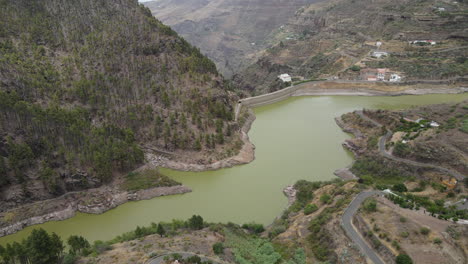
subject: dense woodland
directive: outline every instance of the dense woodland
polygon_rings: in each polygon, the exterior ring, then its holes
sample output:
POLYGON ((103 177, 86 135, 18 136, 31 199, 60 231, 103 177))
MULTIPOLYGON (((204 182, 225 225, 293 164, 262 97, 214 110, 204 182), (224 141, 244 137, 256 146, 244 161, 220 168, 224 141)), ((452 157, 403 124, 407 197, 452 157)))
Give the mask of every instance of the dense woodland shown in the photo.
POLYGON ((179 150, 198 151, 212 149, 233 137, 232 98, 229 94, 228 86, 212 62, 168 27, 156 20, 147 9, 133 0, 103 1, 81 0, 47 0, 43 1, 11 0, 0 0, 0 187, 11 186, 21 186, 23 200, 34 198, 30 188, 33 182, 41 182, 48 195, 58 195, 67 191, 93 187, 110 181, 116 173, 126 172, 142 163, 144 159, 143 147, 171 152, 179 150))

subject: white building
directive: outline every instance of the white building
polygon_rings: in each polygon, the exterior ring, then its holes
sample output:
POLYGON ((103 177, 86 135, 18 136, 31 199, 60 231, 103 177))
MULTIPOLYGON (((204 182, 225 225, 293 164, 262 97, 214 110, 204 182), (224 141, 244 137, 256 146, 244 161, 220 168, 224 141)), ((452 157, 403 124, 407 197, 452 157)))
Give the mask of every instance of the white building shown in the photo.
POLYGON ((431 121, 430 124, 431 127, 439 127, 440 126, 437 122, 433 121, 431 121))
POLYGON ((402 78, 397 74, 391 74, 389 81, 392 82, 400 82, 402 78))
POLYGON ((376 47, 379 48, 381 47, 383 43, 379 41, 376 42, 376 47))
POLYGON ((411 41, 410 44, 414 44, 423 43, 432 45, 436 45, 437 43, 436 41, 428 40, 413 40, 415 41, 411 41))
POLYGON ((388 52, 380 51, 373 51, 371 55, 373 57, 380 58, 384 56, 388 56, 388 52))
POLYGON ((282 74, 277 77, 282 80, 284 82, 292 82, 292 77, 288 74, 282 74))

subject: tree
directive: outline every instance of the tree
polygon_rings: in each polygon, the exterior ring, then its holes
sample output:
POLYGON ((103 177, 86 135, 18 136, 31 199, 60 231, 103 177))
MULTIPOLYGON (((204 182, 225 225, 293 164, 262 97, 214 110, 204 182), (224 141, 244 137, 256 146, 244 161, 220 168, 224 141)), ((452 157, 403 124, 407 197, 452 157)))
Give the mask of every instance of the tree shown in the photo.
POLYGON ((7 173, 7 169, 5 164, 4 159, 1 155, 0 158, 0 188, 8 183, 7 173))
POLYGON ((413 263, 412 259, 407 255, 405 254, 401 254, 396 257, 396 264, 413 264, 413 263))
POLYGON ((321 202, 325 204, 325 203, 329 203, 331 200, 331 196, 325 193, 322 195, 321 194, 320 200, 321 202))
POLYGON ((189 220, 189 226, 191 229, 198 230, 202 229, 204 225, 204 221, 202 217, 198 215, 193 215, 189 220))
POLYGON ((368 199, 367 198, 363 205, 364 210, 368 212, 373 212, 377 211, 377 203, 375 199, 371 198, 368 199))
POLYGON ((392 190, 398 192, 407 192, 408 190, 406 186, 402 183, 398 183, 398 184, 393 185, 392 190))
POLYGON ((317 205, 313 204, 308 204, 304 209, 304 214, 308 215, 318 210, 318 209, 317 205))
POLYGON ((196 139, 194 146, 194 149, 198 151, 200 151, 202 148, 201 143, 199 139, 196 139))
POLYGON ((31 263, 44 264, 57 263, 60 259, 62 255, 64 247, 60 237, 54 233, 50 236, 45 230, 41 228, 42 229, 34 229, 30 235, 25 242, 25 245, 28 256, 28 258, 31 263))
POLYGON ((213 244, 213 252, 218 255, 221 254, 223 254, 224 250, 224 245, 220 242, 216 242, 218 243, 213 244))
POLYGON ((70 247, 70 253, 75 254, 81 254, 84 249, 90 248, 90 244, 84 237, 80 236, 73 235, 68 238, 67 242, 70 247))
POLYGON ((157 234, 161 235, 159 236, 162 237, 164 236, 166 232, 164 228, 160 222, 157 226, 157 231, 156 229, 157 234))

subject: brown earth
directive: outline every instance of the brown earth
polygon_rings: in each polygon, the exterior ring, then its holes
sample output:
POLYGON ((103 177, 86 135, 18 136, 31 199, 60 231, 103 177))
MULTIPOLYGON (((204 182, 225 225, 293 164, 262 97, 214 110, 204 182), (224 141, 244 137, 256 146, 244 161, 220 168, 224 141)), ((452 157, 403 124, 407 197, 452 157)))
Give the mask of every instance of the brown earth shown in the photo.
POLYGON ((150 235, 138 240, 129 241, 112 245, 112 249, 101 254, 96 258, 82 258, 76 263, 81 264, 89 263, 90 261, 94 261, 93 263, 107 264, 122 263, 137 263, 142 264, 149 260, 151 253, 160 255, 169 252, 193 252, 200 255, 209 256, 218 259, 218 258, 214 253, 212 247, 216 242, 223 242, 225 238, 221 234, 211 231, 208 228, 203 230, 195 231, 183 231, 182 233, 169 237, 161 237, 158 235, 150 235))
MULTIPOLYGON (((377 200, 377 212, 371 213, 360 213, 366 223, 384 245, 392 251, 396 255, 403 253, 409 254, 415 263, 466 263, 467 241, 466 235, 461 237, 457 240, 453 239, 447 232, 447 228, 454 224, 447 221, 443 221, 425 214, 421 211, 415 211, 401 208, 384 198, 380 197, 377 200), (422 227, 430 228, 430 234, 424 235, 419 232, 422 227), (442 240, 441 244, 434 244, 434 238, 438 238, 442 240)), ((468 226, 458 225, 465 235, 468 230, 468 226)))

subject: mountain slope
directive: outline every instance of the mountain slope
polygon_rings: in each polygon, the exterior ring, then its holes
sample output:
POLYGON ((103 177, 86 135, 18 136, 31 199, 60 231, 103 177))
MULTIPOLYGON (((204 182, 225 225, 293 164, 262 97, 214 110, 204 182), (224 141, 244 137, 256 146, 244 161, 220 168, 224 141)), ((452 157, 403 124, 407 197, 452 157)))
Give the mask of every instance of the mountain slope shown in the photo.
POLYGON ((157 150, 176 153, 178 158, 197 158, 202 162, 224 151, 220 146, 232 144, 238 136, 230 130, 235 128, 232 118, 232 99, 213 63, 169 28, 154 18, 150 11, 133 0, 104 1, 78 0, 57 1, 0 0, 0 188, 4 187, 0 197, 4 202, 1 208, 36 199, 43 199, 69 191, 95 187, 143 163, 144 151, 157 150))
POLYGON ((275 45, 259 56, 258 60, 234 78, 239 85, 245 89, 262 93, 279 89, 281 86, 277 79, 278 74, 288 73, 297 79, 331 78, 337 76, 341 79, 359 80, 359 68, 387 68, 400 74, 407 80, 430 79, 436 80, 454 78, 468 74, 468 66, 466 58, 468 54, 468 7, 466 1, 446 1, 424 0, 419 1, 399 0, 357 0, 353 1, 335 0, 310 5, 302 9, 273 37, 275 45), (409 40, 434 40, 437 45, 410 45, 409 40), (371 52, 378 50, 387 52, 389 56, 378 59, 371 56, 371 52), (360 66, 353 71, 346 70, 353 65, 360 66), (375 46, 378 41, 384 44, 379 48, 375 46))
POLYGON ((269 36, 291 17, 304 5, 316 2, 318 0, 271 0, 267 1, 257 0, 158 0, 145 3, 151 10, 156 17, 172 27, 194 45, 198 47, 213 60, 224 75, 229 77, 254 61, 254 54, 268 46, 269 36))

